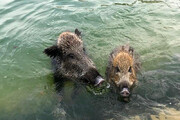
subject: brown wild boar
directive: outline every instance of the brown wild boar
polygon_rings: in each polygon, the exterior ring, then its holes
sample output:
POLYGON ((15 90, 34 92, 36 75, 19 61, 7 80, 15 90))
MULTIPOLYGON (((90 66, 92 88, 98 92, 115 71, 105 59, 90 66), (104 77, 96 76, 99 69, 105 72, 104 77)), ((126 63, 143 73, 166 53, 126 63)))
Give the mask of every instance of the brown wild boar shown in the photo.
POLYGON ((113 87, 116 93, 119 93, 122 98, 129 98, 130 92, 132 88, 132 86, 136 83, 137 79, 136 74, 140 67, 140 63, 137 54, 134 53, 134 49, 128 45, 124 46, 120 46, 113 50, 111 54, 110 53, 109 62, 106 71, 106 78, 108 81, 113 87))
MULTIPOLYGON (((83 45, 83 41, 81 39, 81 32, 78 31, 76 28, 75 33, 69 32, 65 32, 61 33, 57 41, 56 45, 54 45, 50 47, 45 49, 44 52, 47 55, 52 58, 52 62, 54 65, 54 73, 56 76, 60 76, 59 78, 64 78, 72 80, 81 81, 93 84, 96 86, 97 85, 104 81, 104 80, 97 70, 93 62, 87 55, 85 51, 85 49, 83 45)), ((58 80, 55 81, 61 81, 60 79, 58 80)))

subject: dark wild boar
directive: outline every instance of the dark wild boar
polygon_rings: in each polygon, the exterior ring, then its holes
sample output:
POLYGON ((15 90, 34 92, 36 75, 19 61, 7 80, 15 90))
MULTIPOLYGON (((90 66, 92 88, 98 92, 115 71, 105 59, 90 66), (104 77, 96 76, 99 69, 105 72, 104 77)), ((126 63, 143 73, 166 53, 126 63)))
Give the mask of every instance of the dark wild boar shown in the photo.
POLYGON ((132 86, 136 83, 137 79, 137 78, 136 74, 140 67, 140 63, 138 57, 138 55, 134 53, 134 49, 128 45, 124 46, 120 46, 113 50, 111 54, 110 53, 109 62, 106 71, 106 78, 108 81, 113 87, 116 93, 119 93, 122 98, 126 101, 129 97, 131 93, 129 92, 132 90, 132 86))
POLYGON ((44 52, 47 55, 52 58, 52 62, 54 66, 54 73, 57 79, 58 78, 62 78, 57 80, 55 82, 63 80, 61 79, 63 78, 77 81, 81 81, 92 84, 96 86, 102 82, 104 81, 104 80, 97 70, 93 62, 87 55, 85 51, 85 49, 83 45, 83 41, 81 39, 81 32, 78 31, 76 28, 75 33, 69 32, 63 32, 59 37, 56 44, 50 47, 45 49, 44 52))

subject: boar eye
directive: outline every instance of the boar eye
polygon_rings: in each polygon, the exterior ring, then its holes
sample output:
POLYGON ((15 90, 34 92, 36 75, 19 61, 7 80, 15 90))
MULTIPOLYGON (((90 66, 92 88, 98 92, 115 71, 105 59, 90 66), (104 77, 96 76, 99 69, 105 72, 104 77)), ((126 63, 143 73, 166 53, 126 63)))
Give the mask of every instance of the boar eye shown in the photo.
POLYGON ((130 65, 128 72, 132 73, 130 72, 132 72, 132 67, 130 65))
POLYGON ((121 72, 120 71, 119 67, 115 67, 115 71, 117 72, 121 72))
POLYGON ((75 55, 71 53, 66 56, 69 58, 74 59, 75 57, 75 55))

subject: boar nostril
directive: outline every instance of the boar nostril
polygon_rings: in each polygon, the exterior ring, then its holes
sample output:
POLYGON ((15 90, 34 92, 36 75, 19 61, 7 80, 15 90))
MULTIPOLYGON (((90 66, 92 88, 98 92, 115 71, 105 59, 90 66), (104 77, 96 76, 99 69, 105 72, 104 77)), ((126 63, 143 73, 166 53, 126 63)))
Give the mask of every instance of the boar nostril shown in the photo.
POLYGON ((123 88, 123 89, 120 93, 122 97, 128 97, 130 94, 129 90, 127 89, 129 88, 123 88))
POLYGON ((126 97, 128 97, 130 95, 129 92, 121 92, 121 96, 126 97))

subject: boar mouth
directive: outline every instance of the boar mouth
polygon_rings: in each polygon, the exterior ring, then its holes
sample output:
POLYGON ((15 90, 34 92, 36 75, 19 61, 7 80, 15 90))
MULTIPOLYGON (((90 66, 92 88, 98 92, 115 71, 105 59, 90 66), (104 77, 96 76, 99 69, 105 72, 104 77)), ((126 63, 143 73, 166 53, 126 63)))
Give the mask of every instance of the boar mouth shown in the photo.
POLYGON ((88 83, 90 83, 94 85, 94 86, 98 86, 100 84, 105 81, 99 73, 95 68, 91 68, 85 73, 87 74, 85 74, 80 77, 82 81, 83 80, 86 81, 88 83))

